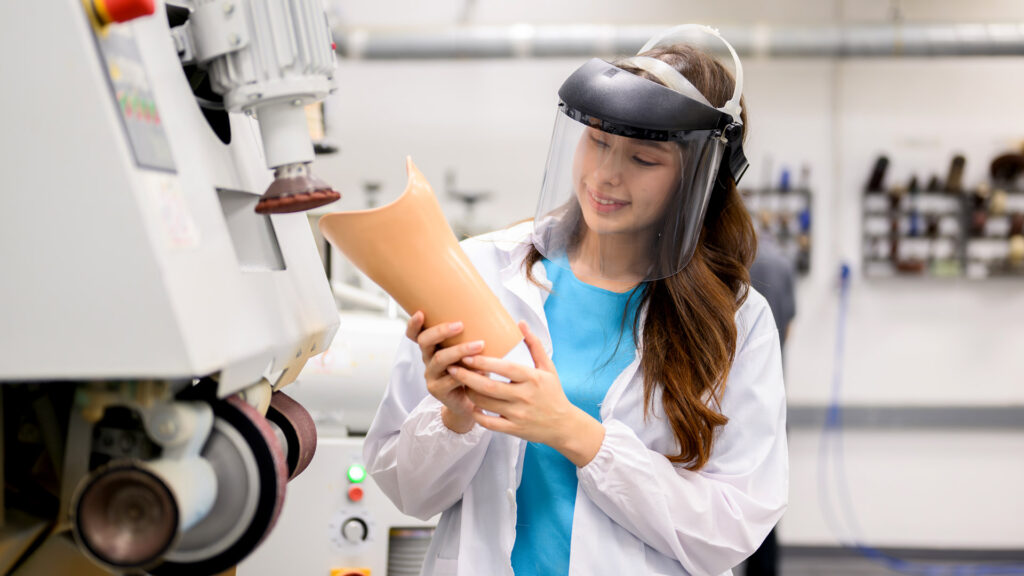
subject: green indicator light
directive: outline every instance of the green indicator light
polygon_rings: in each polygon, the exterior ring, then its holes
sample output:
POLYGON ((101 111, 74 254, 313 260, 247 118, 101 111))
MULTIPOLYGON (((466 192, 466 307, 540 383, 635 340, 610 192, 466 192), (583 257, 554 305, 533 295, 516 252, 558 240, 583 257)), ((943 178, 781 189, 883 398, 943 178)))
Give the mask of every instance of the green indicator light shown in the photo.
POLYGON ((366 476, 366 472, 364 467, 358 464, 352 464, 348 470, 348 478, 350 482, 355 483, 359 483, 363 482, 366 476))

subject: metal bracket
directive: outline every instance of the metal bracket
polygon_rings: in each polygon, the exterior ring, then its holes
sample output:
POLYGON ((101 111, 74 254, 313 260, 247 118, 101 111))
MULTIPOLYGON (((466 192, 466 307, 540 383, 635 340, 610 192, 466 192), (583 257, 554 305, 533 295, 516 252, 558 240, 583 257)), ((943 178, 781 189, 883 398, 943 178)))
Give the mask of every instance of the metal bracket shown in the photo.
POLYGON ((171 34, 180 62, 185 65, 194 64, 196 60, 196 52, 192 29, 191 22, 186 22, 185 24, 171 29, 171 34))
POLYGON ((199 401, 189 402, 176 401, 169 403, 161 403, 149 408, 137 408, 142 417, 147 434, 158 444, 163 447, 162 459, 180 459, 199 456, 211 432, 214 419, 212 409, 208 403, 199 401))
POLYGON ((194 5, 194 11, 188 22, 191 26, 196 60, 201 63, 210 61, 220 56, 241 50, 249 45, 249 33, 246 22, 248 4, 246 0, 197 0, 194 5))
POLYGON ((211 406, 203 401, 175 401, 170 387, 165 383, 144 381, 135 383, 122 383, 111 386, 95 386, 78 391, 77 400, 83 418, 90 427, 101 419, 106 409, 112 406, 124 406, 136 411, 142 419, 146 434, 163 449, 162 458, 176 459, 199 456, 212 429, 214 417, 211 406))

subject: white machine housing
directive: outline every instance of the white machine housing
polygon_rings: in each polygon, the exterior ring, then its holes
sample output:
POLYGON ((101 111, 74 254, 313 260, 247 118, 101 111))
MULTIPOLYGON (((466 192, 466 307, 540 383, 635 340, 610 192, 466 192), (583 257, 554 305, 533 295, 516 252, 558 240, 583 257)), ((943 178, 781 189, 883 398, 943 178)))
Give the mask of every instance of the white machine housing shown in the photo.
POLYGON ((336 308, 304 214, 258 215, 252 209, 272 178, 264 160, 256 122, 242 114, 230 114, 231 142, 224 145, 209 127, 185 79, 161 1, 155 14, 94 32, 80 0, 50 2, 5 2, 0 5, 0 22, 12 24, 0 38, 0 51, 6 54, 0 102, 3 191, 0 196, 0 256, 6 280, 0 284, 0 381, 139 379, 177 379, 216 374, 221 397, 266 378, 277 389, 293 380, 307 359, 328 346, 337 324, 336 308))

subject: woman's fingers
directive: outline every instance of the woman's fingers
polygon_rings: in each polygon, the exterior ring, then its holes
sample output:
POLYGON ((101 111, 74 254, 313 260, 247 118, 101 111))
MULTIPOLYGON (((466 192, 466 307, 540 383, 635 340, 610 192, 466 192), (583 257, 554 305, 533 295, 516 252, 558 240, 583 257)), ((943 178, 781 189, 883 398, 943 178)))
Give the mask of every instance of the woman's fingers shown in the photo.
POLYGON ((451 322, 436 325, 420 332, 416 339, 421 348, 428 348, 436 346, 448 338, 456 335, 464 330, 462 322, 451 322))
POLYGON ((470 355, 476 354, 482 351, 484 347, 484 341, 474 341, 444 348, 436 351, 428 363, 427 370, 430 375, 441 376, 448 367, 456 363, 463 358, 470 355))
POLYGON ((555 372, 555 367, 553 362, 548 355, 539 339, 529 328, 528 324, 524 321, 520 321, 518 325, 520 330, 524 336, 524 340, 531 354, 533 360, 536 367, 543 370, 551 372, 555 372))
POLYGON ((513 382, 523 382, 528 380, 531 376, 532 368, 523 365, 497 358, 484 356, 471 356, 463 359, 463 363, 474 370, 486 373, 492 373, 497 374, 506 378, 513 382))
POLYGON ((438 378, 429 380, 427 384, 428 390, 434 397, 442 397, 448 394, 457 387, 462 386, 462 384, 450 375, 445 375, 438 378))
POLYGON ((417 311, 411 316, 407 325, 406 336, 414 342, 417 342, 417 338, 422 329, 424 319, 424 315, 422 311, 417 311))
POLYGON ((484 428, 497 432, 509 434, 513 434, 516 426, 508 420, 499 416, 493 416, 477 411, 472 414, 473 419, 484 428))
POLYGON ((463 330, 463 326, 461 322, 453 322, 439 324, 421 331, 415 338, 417 343, 421 349, 424 363, 428 365, 436 350, 438 345, 446 339, 459 333, 463 330))
POLYGON ((496 414, 504 415, 509 412, 512 405, 511 403, 478 393, 467 387, 466 394, 467 398, 478 408, 489 411, 496 414))
POLYGON ((513 400, 518 398, 516 385, 493 380, 487 376, 473 371, 458 367, 453 366, 448 368, 448 373, 456 380, 470 389, 480 394, 503 401, 513 400))

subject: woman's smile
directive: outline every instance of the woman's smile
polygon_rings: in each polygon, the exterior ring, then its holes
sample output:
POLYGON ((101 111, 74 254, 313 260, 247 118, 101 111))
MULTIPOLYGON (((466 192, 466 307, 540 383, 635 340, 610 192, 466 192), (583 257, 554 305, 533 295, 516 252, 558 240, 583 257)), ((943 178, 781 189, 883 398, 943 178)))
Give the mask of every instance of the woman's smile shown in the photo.
POLYGON ((606 214, 616 212, 630 205, 630 202, 616 199, 601 195, 588 188, 587 190, 589 203, 593 209, 599 213, 606 214))

